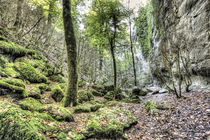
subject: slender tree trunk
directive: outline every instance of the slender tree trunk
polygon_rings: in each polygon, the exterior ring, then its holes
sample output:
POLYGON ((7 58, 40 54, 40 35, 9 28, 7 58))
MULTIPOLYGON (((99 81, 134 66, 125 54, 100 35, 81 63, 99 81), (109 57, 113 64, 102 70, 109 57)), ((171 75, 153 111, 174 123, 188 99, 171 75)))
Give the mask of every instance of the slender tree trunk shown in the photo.
POLYGON ((100 54, 99 59, 99 70, 102 71, 103 65, 103 52, 102 49, 101 51, 99 47, 99 56, 100 54))
POLYGON ((110 48, 113 62, 114 78, 114 86, 116 90, 117 84, 117 71, 116 60, 114 51, 115 47, 113 44, 113 39, 111 39, 110 44, 110 48))
POLYGON ((77 51, 76 40, 74 32, 73 23, 71 13, 71 0, 63 0, 63 18, 65 34, 65 38, 67 51, 68 72, 68 84, 67 91, 65 97, 64 106, 66 107, 71 105, 75 106, 77 103, 77 83, 78 79, 77 66, 77 51))
POLYGON ((53 12, 53 8, 54 10, 56 0, 51 0, 49 4, 49 9, 48 20, 47 25, 48 23, 47 27, 48 25, 48 30, 47 28, 48 32, 51 28, 52 26, 53 12))
POLYGON ((14 25, 14 26, 18 28, 19 26, 20 28, 21 20, 22 12, 24 0, 18 0, 17 3, 17 8, 16 19, 14 25))
POLYGON ((134 85, 137 86, 136 72, 135 62, 135 58, 133 48, 132 35, 131 22, 129 22, 130 30, 130 43, 132 58, 133 67, 134 75, 134 85))

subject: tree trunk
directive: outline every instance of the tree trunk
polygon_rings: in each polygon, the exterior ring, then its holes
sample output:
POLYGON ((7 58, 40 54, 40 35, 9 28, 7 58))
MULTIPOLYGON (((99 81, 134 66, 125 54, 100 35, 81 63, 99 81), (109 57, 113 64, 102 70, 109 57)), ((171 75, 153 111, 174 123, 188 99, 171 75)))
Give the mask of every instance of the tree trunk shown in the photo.
POLYGON ((19 26, 20 28, 21 20, 22 12, 24 0, 18 0, 17 3, 17 8, 16 19, 14 25, 14 26, 18 28, 19 26))
POLYGON ((47 27, 48 25, 48 29, 47 30, 49 31, 51 29, 53 16, 53 11, 55 4, 56 0, 51 0, 49 5, 49 9, 48 20, 47 25, 48 23, 47 27))
POLYGON ((111 39, 110 44, 110 48, 113 62, 114 78, 114 86, 116 90, 117 84, 117 71, 116 60, 114 50, 115 46, 113 44, 113 39, 111 39))
POLYGON ((134 85, 137 86, 136 72, 135 61, 134 53, 133 48, 132 35, 131 22, 129 22, 130 30, 130 43, 132 58, 133 67, 134 75, 134 85))
POLYGON ((76 40, 74 32, 73 23, 71 15, 71 1, 69 0, 63 0, 63 18, 65 34, 65 38, 67 51, 68 72, 68 85, 65 97, 64 106, 66 107, 71 105, 75 106, 77 103, 77 83, 78 79, 77 66, 77 51, 76 40))
POLYGON ((102 49, 101 51, 99 47, 99 56, 100 54, 99 59, 99 70, 102 71, 103 63, 103 52, 102 49))

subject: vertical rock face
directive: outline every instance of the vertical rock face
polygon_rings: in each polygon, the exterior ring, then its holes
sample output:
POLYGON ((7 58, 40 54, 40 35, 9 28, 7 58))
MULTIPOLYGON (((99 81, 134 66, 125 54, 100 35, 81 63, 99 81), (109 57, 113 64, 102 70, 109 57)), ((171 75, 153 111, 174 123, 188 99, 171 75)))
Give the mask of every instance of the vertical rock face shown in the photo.
POLYGON ((210 23, 209 19, 210 15, 210 0, 153 0, 153 6, 155 10, 154 15, 155 25, 158 29, 152 33, 154 37, 152 42, 153 42, 154 53, 151 58, 151 69, 154 77, 157 77, 157 71, 163 74, 168 72, 165 71, 165 66, 163 60, 163 51, 168 50, 172 55, 176 55, 176 51, 173 50, 178 47, 184 50, 183 55, 190 60, 190 69, 192 74, 192 78, 197 78, 193 82, 197 81, 198 83, 198 78, 206 85, 210 84, 210 23))

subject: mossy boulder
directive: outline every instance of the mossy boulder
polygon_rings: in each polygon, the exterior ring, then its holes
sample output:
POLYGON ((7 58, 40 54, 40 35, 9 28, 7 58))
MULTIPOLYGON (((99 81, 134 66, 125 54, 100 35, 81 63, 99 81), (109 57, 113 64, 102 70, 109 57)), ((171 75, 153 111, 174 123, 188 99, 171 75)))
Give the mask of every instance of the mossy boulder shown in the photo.
POLYGON ((59 102, 63 99, 64 95, 64 92, 59 85, 57 85, 53 87, 51 93, 52 98, 57 102, 59 102))
POLYGON ((40 89, 38 87, 34 87, 32 88, 28 91, 29 97, 31 97, 37 99, 41 99, 41 93, 42 93, 40 89))
POLYGON ((40 84, 38 88, 42 91, 40 92, 43 93, 46 91, 51 91, 51 90, 50 86, 44 83, 43 83, 41 84, 40 84))
POLYGON ((114 85, 110 84, 111 85, 108 84, 103 86, 105 87, 104 88, 106 92, 114 91, 114 85))
POLYGON ((66 108, 54 105, 46 105, 46 110, 55 120, 62 121, 68 121, 66 122, 74 121, 74 119, 71 112, 67 109, 66 108))
POLYGON ((104 86, 100 85, 93 85, 92 88, 101 93, 103 93, 104 96, 106 94, 106 90, 105 90, 104 86))
POLYGON ((89 105, 85 105, 87 104, 76 106, 74 109, 74 113, 79 113, 86 112, 84 113, 90 112, 94 112, 101 108, 102 107, 104 106, 101 104, 95 103, 97 104, 89 105))
POLYGON ((27 62, 16 62, 15 65, 15 67, 17 70, 21 75, 22 79, 28 80, 29 82, 34 83, 47 83, 48 81, 48 79, 36 69, 29 63, 27 62))
POLYGON ((13 85, 6 82, 3 81, 5 80, 0 80, 0 87, 1 91, 2 89, 6 89, 5 90, 6 93, 4 94, 12 94, 10 93, 14 94, 19 98, 24 98, 28 96, 28 94, 24 88, 22 87, 13 85))
POLYGON ((87 112, 91 112, 91 110, 89 106, 76 106, 74 109, 74 113, 78 113, 87 112))
POLYGON ((54 120, 51 116, 45 113, 38 113, 36 112, 32 113, 28 111, 23 110, 16 105, 10 103, 6 101, 0 101, 0 139, 5 140, 32 140, 42 140, 49 139, 51 135, 59 130, 60 129, 56 128, 55 123, 50 123, 49 125, 49 122, 54 120), (47 130, 48 134, 45 133, 47 130))
POLYGON ((136 96, 134 95, 139 96, 146 96, 147 95, 147 91, 143 89, 137 88, 139 87, 134 87, 132 90, 132 95, 136 96))
POLYGON ((25 88, 25 83, 20 79, 14 79, 8 78, 6 79, 2 79, 2 81, 12 85, 20 87, 25 88))
POLYGON ((29 49, 27 49, 13 42, 9 41, 4 41, 0 40, 0 52, 2 52, 4 54, 10 55, 16 58, 18 57, 22 57, 28 55, 33 55, 39 52, 37 52, 37 51, 29 49))
POLYGON ((93 93, 92 94, 95 96, 99 96, 102 97, 103 95, 104 94, 94 89, 93 89, 89 91, 93 93))
POLYGON ((65 81, 61 75, 53 75, 49 77, 50 80, 54 82, 65 83, 65 81))
POLYGON ((107 93, 104 97, 105 99, 109 100, 113 100, 115 95, 114 91, 111 91, 107 93))
POLYGON ((3 70, 3 71, 7 76, 15 78, 19 78, 20 77, 20 73, 15 70, 13 66, 12 68, 12 65, 10 65, 14 63, 9 63, 11 64, 4 69, 3 70))
POLYGON ((117 108, 119 107, 110 108, 104 107, 106 108, 100 108, 96 113, 96 115, 91 116, 89 121, 87 125, 87 130, 86 130, 83 132, 86 137, 103 138, 113 138, 113 139, 117 138, 121 138, 123 135, 124 129, 129 128, 131 125, 136 123, 136 119, 132 113, 123 109, 117 108))
POLYGON ((93 95, 90 91, 81 90, 79 91, 78 92, 78 102, 81 103, 89 101, 94 100, 94 96, 93 95))
POLYGON ((44 75, 48 77, 54 74, 54 71, 53 66, 42 60, 36 60, 32 61, 33 68, 34 67, 40 70, 44 75))
POLYGON ((38 101, 32 98, 27 98, 19 102, 20 107, 24 110, 29 110, 33 112, 35 111, 42 112, 45 110, 45 106, 38 101))

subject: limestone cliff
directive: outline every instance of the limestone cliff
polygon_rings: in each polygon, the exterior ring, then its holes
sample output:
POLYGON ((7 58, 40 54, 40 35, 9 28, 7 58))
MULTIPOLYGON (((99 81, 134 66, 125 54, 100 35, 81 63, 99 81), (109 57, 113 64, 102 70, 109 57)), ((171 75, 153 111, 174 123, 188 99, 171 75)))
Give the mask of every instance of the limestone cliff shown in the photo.
MULTIPOLYGON (((209 19, 210 13, 210 0, 153 0, 154 14, 153 13, 154 20, 154 24, 153 37, 152 42, 154 50, 151 58, 150 59, 151 65, 151 69, 154 77, 158 79, 158 76, 162 76, 167 75, 167 62, 164 61, 164 53, 168 53, 169 58, 176 56, 177 50, 175 49, 179 48, 182 50, 182 54, 186 60, 186 63, 188 58, 189 62, 189 72, 190 72, 193 84, 206 87, 210 87, 210 29, 209 25, 210 23, 209 19)), ((182 69, 183 71, 183 64, 181 64, 182 69)))

